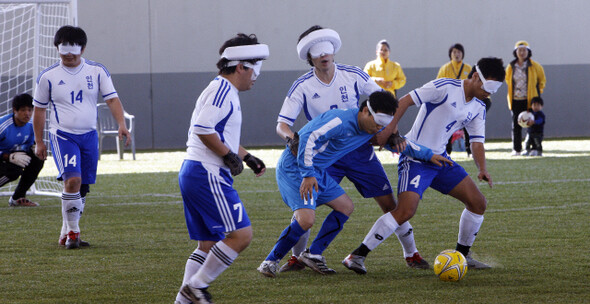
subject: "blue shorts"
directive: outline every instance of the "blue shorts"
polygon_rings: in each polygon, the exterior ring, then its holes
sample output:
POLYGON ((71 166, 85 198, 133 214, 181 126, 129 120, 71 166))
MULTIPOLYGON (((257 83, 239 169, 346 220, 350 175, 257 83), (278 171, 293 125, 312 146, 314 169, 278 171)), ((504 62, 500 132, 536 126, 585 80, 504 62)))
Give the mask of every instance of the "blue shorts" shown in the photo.
POLYGON ((326 171, 320 172, 316 171, 316 176, 319 191, 313 193, 313 198, 308 201, 301 200, 300 189, 302 178, 297 165, 296 159, 291 153, 289 149, 285 149, 282 154, 278 162, 276 170, 276 178, 279 190, 285 203, 294 211, 303 208, 315 210, 317 206, 327 203, 339 197, 345 193, 338 183, 332 179, 326 171))
POLYGON ((58 172, 57 178, 61 180, 65 172, 69 176, 80 176, 82 179, 82 184, 94 184, 96 180, 97 167, 98 161, 98 136, 95 130, 80 135, 68 133, 58 130, 56 134, 50 133, 50 142, 53 156, 58 172))
MULTIPOLYGON (((410 158, 402 154, 399 159, 398 168, 398 173, 399 177, 398 184, 398 194, 406 191, 410 191, 418 193, 421 199, 425 190, 430 187, 446 195, 465 178, 468 174, 460 165, 453 161, 453 166, 446 166, 440 167, 430 162, 425 162, 410 158)), ((452 161, 446 153, 442 155, 452 161)))
POLYGON ((218 241, 225 238, 224 233, 251 226, 249 218, 236 190, 232 188, 233 180, 229 171, 214 165, 204 164, 200 162, 191 160, 184 160, 179 173, 179 184, 184 204, 185 218, 190 238, 199 241, 218 241))
POLYGON ((358 192, 365 198, 369 198, 391 194, 393 191, 386 173, 375 152, 373 147, 368 143, 347 154, 327 169, 331 177, 338 183, 342 182, 343 177, 347 177, 355 186, 358 192))

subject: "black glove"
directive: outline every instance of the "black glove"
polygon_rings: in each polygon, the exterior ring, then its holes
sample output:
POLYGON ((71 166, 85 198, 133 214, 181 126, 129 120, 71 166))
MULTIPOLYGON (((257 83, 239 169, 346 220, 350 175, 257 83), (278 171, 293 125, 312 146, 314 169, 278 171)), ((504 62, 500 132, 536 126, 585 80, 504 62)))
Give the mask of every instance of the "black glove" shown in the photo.
POLYGON ((241 159, 240 159, 238 155, 230 151, 224 157, 223 155, 223 160, 224 164, 228 166, 232 175, 235 176, 239 175, 243 170, 243 164, 241 159))
POLYGON ((297 132, 295 132, 293 138, 289 137, 286 137, 287 141, 287 146, 290 150, 292 154, 297 158, 299 141, 299 136, 297 132))
POLYGON ((263 161, 260 159, 248 153, 244 158, 245 163, 246 161, 247 166, 251 168, 254 172, 255 174, 259 174, 264 168, 265 170, 265 165, 263 161))
MULTIPOLYGON (((404 142, 405 140, 405 138, 404 138, 399 135, 399 131, 395 133, 394 133, 388 138, 387 143, 391 148, 396 149, 396 146, 399 144, 404 142)), ((396 152, 400 153, 403 151, 398 151, 396 152)))

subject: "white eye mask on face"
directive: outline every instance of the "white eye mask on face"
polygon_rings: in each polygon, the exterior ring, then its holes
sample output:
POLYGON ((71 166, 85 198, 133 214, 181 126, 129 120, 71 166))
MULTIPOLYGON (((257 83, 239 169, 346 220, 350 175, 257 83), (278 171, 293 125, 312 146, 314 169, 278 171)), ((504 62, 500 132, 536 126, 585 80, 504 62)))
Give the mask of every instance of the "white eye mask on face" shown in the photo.
POLYGON ((309 53, 312 59, 313 58, 317 58, 321 57, 325 55, 329 55, 334 54, 334 47, 332 43, 328 41, 322 41, 315 44, 309 49, 309 53))
POLYGON ((82 48, 80 45, 76 45, 64 44, 62 43, 58 45, 58 50, 61 55, 65 55, 69 53, 73 54, 74 55, 80 55, 81 53, 82 48))
POLYGON ((498 90, 502 83, 502 82, 497 81, 493 80, 486 80, 480 70, 478 66, 476 64, 476 70, 483 84, 482 89, 487 92, 491 94, 493 94, 498 90))
POLYGON ((247 62, 242 62, 244 66, 248 67, 253 69, 252 78, 252 80, 256 80, 257 78, 260 74, 262 64, 262 60, 261 60, 259 61, 258 61, 254 64, 247 62))
POLYGON ((383 113, 375 113, 371 107, 369 101, 367 101, 367 107, 369 111, 374 118, 375 123, 376 123, 381 126, 387 126, 393 120, 393 116, 383 113))

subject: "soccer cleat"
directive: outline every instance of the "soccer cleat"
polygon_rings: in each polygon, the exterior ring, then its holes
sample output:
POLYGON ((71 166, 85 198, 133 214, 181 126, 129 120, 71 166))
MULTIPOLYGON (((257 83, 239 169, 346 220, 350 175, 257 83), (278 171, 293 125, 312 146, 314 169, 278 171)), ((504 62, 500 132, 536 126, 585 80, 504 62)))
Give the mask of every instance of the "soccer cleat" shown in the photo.
POLYGON ((194 304, 213 304, 211 295, 210 294, 207 290, 207 288, 195 288, 191 287, 187 284, 182 287, 180 292, 182 296, 189 300, 194 304))
POLYGON ((417 252, 411 257, 406 257, 406 262, 408 267, 416 269, 430 269, 430 266, 428 262, 422 258, 418 252, 417 252))
POLYGON ((267 277, 275 278, 277 275, 277 268, 278 264, 276 261, 264 260, 257 269, 261 274, 267 277))
POLYGON ((39 206, 39 204, 35 202, 33 202, 26 198, 20 198, 16 200, 13 200, 12 197, 10 197, 9 202, 9 206, 15 207, 17 206, 30 207, 34 207, 39 206))
POLYGON ((297 271, 301 270, 305 268, 305 267, 306 266, 299 262, 296 256, 291 256, 288 261, 288 262, 283 265, 279 270, 279 272, 293 271, 297 271))
POLYGON ((350 254, 341 262, 347 268, 357 273, 358 274, 365 274, 368 272, 367 271, 364 265, 364 261, 366 257, 358 255, 350 254))
POLYGON ((526 151, 522 153, 521 152, 521 156, 532 156, 531 151, 527 151, 529 150, 526 151))
POLYGON ((532 156, 540 156, 538 151, 536 150, 532 150, 529 155, 532 156))
POLYGON ((65 244, 66 249, 76 249, 80 247, 80 236, 79 238, 80 233, 78 232, 76 233, 72 231, 70 231, 67 236, 67 238, 65 244))
POLYGON ((514 150, 512 150, 511 156, 517 156, 521 155, 521 152, 514 150))
MULTIPOLYGON (((66 244, 66 242, 67 236, 61 236, 58 241, 58 244, 61 246, 65 246, 66 244)), ((88 247, 90 246, 89 242, 85 241, 80 239, 80 247, 88 247)))
POLYGON ((302 252, 298 258, 299 262, 309 267, 313 270, 321 274, 333 274, 337 272, 333 269, 327 267, 325 258, 321 255, 317 254, 311 254, 308 248, 306 251, 302 252))
POLYGON ((468 269, 487 269, 492 268, 491 266, 479 261, 475 260, 472 256, 472 252, 471 251, 465 256, 466 262, 467 260, 468 269))

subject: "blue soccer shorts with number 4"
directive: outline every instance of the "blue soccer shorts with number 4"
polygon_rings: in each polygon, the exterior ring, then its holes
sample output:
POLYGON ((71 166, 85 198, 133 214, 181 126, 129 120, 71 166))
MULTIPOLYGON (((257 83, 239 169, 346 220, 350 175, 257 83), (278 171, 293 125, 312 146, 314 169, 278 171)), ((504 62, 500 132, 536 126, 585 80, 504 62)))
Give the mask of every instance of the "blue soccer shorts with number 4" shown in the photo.
POLYGON ((414 159, 405 155, 400 155, 398 166, 398 194, 403 192, 410 191, 418 193, 421 199, 425 190, 430 187, 446 195, 468 175, 464 168, 450 159, 450 157, 445 153, 442 155, 453 162, 453 166, 448 165, 440 167, 430 162, 426 162, 414 159))

